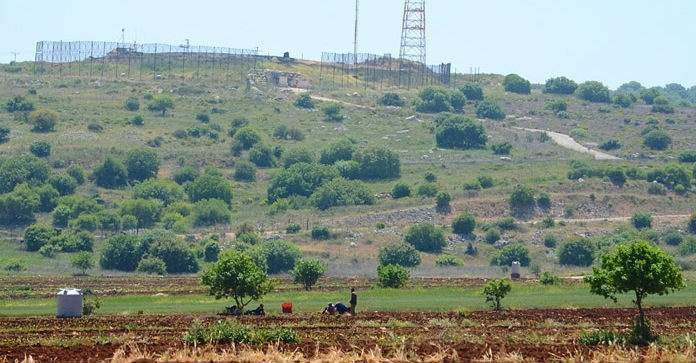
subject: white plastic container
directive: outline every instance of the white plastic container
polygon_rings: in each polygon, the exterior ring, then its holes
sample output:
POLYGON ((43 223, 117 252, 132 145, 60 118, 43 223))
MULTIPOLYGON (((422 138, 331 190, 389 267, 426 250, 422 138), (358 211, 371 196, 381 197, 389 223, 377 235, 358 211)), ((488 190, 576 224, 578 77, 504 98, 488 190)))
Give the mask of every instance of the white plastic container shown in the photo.
POLYGON ((57 318, 73 318, 82 317, 83 305, 83 294, 81 290, 72 288, 66 288, 59 290, 57 296, 57 318))
POLYGON ((514 261, 511 266, 511 278, 514 279, 519 279, 521 276, 521 267, 520 262, 516 261, 514 261))

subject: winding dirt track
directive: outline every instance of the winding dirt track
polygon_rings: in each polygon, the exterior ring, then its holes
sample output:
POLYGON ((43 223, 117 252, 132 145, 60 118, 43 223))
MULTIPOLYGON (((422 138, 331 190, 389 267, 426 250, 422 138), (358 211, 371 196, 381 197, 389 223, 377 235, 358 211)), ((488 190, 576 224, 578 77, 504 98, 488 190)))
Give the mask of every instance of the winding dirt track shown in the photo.
POLYGON ((516 129, 532 132, 539 132, 546 133, 555 143, 564 148, 574 151, 592 155, 597 160, 622 160, 621 158, 602 152, 585 147, 568 135, 546 130, 518 127, 513 127, 516 129))

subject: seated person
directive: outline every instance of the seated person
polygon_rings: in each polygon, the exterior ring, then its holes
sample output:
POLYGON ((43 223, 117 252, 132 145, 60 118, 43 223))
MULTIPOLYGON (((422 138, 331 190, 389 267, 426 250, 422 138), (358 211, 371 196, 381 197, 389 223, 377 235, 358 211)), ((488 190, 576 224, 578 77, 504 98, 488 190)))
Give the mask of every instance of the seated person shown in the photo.
POLYGON ((350 308, 344 304, 340 302, 339 302, 335 304, 335 308, 339 315, 345 314, 350 312, 350 308))
POLYGON ((335 315, 337 310, 336 309, 335 305, 331 303, 330 303, 323 309, 322 314, 324 314, 335 315))
POLYGON ((252 310, 246 311, 244 315, 261 316, 265 316, 264 304, 260 304, 256 309, 252 310))

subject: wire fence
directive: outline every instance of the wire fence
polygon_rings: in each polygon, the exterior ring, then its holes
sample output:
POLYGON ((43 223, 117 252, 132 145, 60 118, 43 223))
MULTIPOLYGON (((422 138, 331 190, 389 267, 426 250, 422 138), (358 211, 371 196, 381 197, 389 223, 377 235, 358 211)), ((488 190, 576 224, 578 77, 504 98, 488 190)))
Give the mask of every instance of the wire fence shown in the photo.
POLYGON ((112 42, 84 41, 65 42, 61 41, 41 41, 36 44, 35 60, 33 74, 58 77, 96 77, 108 79, 192 79, 236 80, 245 81, 249 70, 255 68, 258 61, 258 50, 206 46, 157 44, 132 44, 112 42))
POLYGON ((451 81, 451 64, 427 65, 392 57, 388 54, 384 55, 343 53, 334 53, 324 52, 321 57, 320 80, 320 86, 331 88, 353 88, 360 87, 382 89, 386 87, 411 88, 416 88, 433 85, 449 85, 451 81))

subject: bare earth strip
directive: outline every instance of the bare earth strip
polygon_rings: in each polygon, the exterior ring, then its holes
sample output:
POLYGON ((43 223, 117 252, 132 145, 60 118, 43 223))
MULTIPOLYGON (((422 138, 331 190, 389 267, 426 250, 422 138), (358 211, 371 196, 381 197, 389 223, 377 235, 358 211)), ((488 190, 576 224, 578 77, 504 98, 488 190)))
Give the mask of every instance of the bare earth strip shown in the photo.
POLYGON ((546 130, 526 128, 518 127, 514 128, 531 132, 542 132, 547 134, 554 142, 560 146, 576 152, 584 153, 592 155, 597 160, 621 160, 621 158, 605 153, 587 148, 576 141, 568 135, 546 130))

